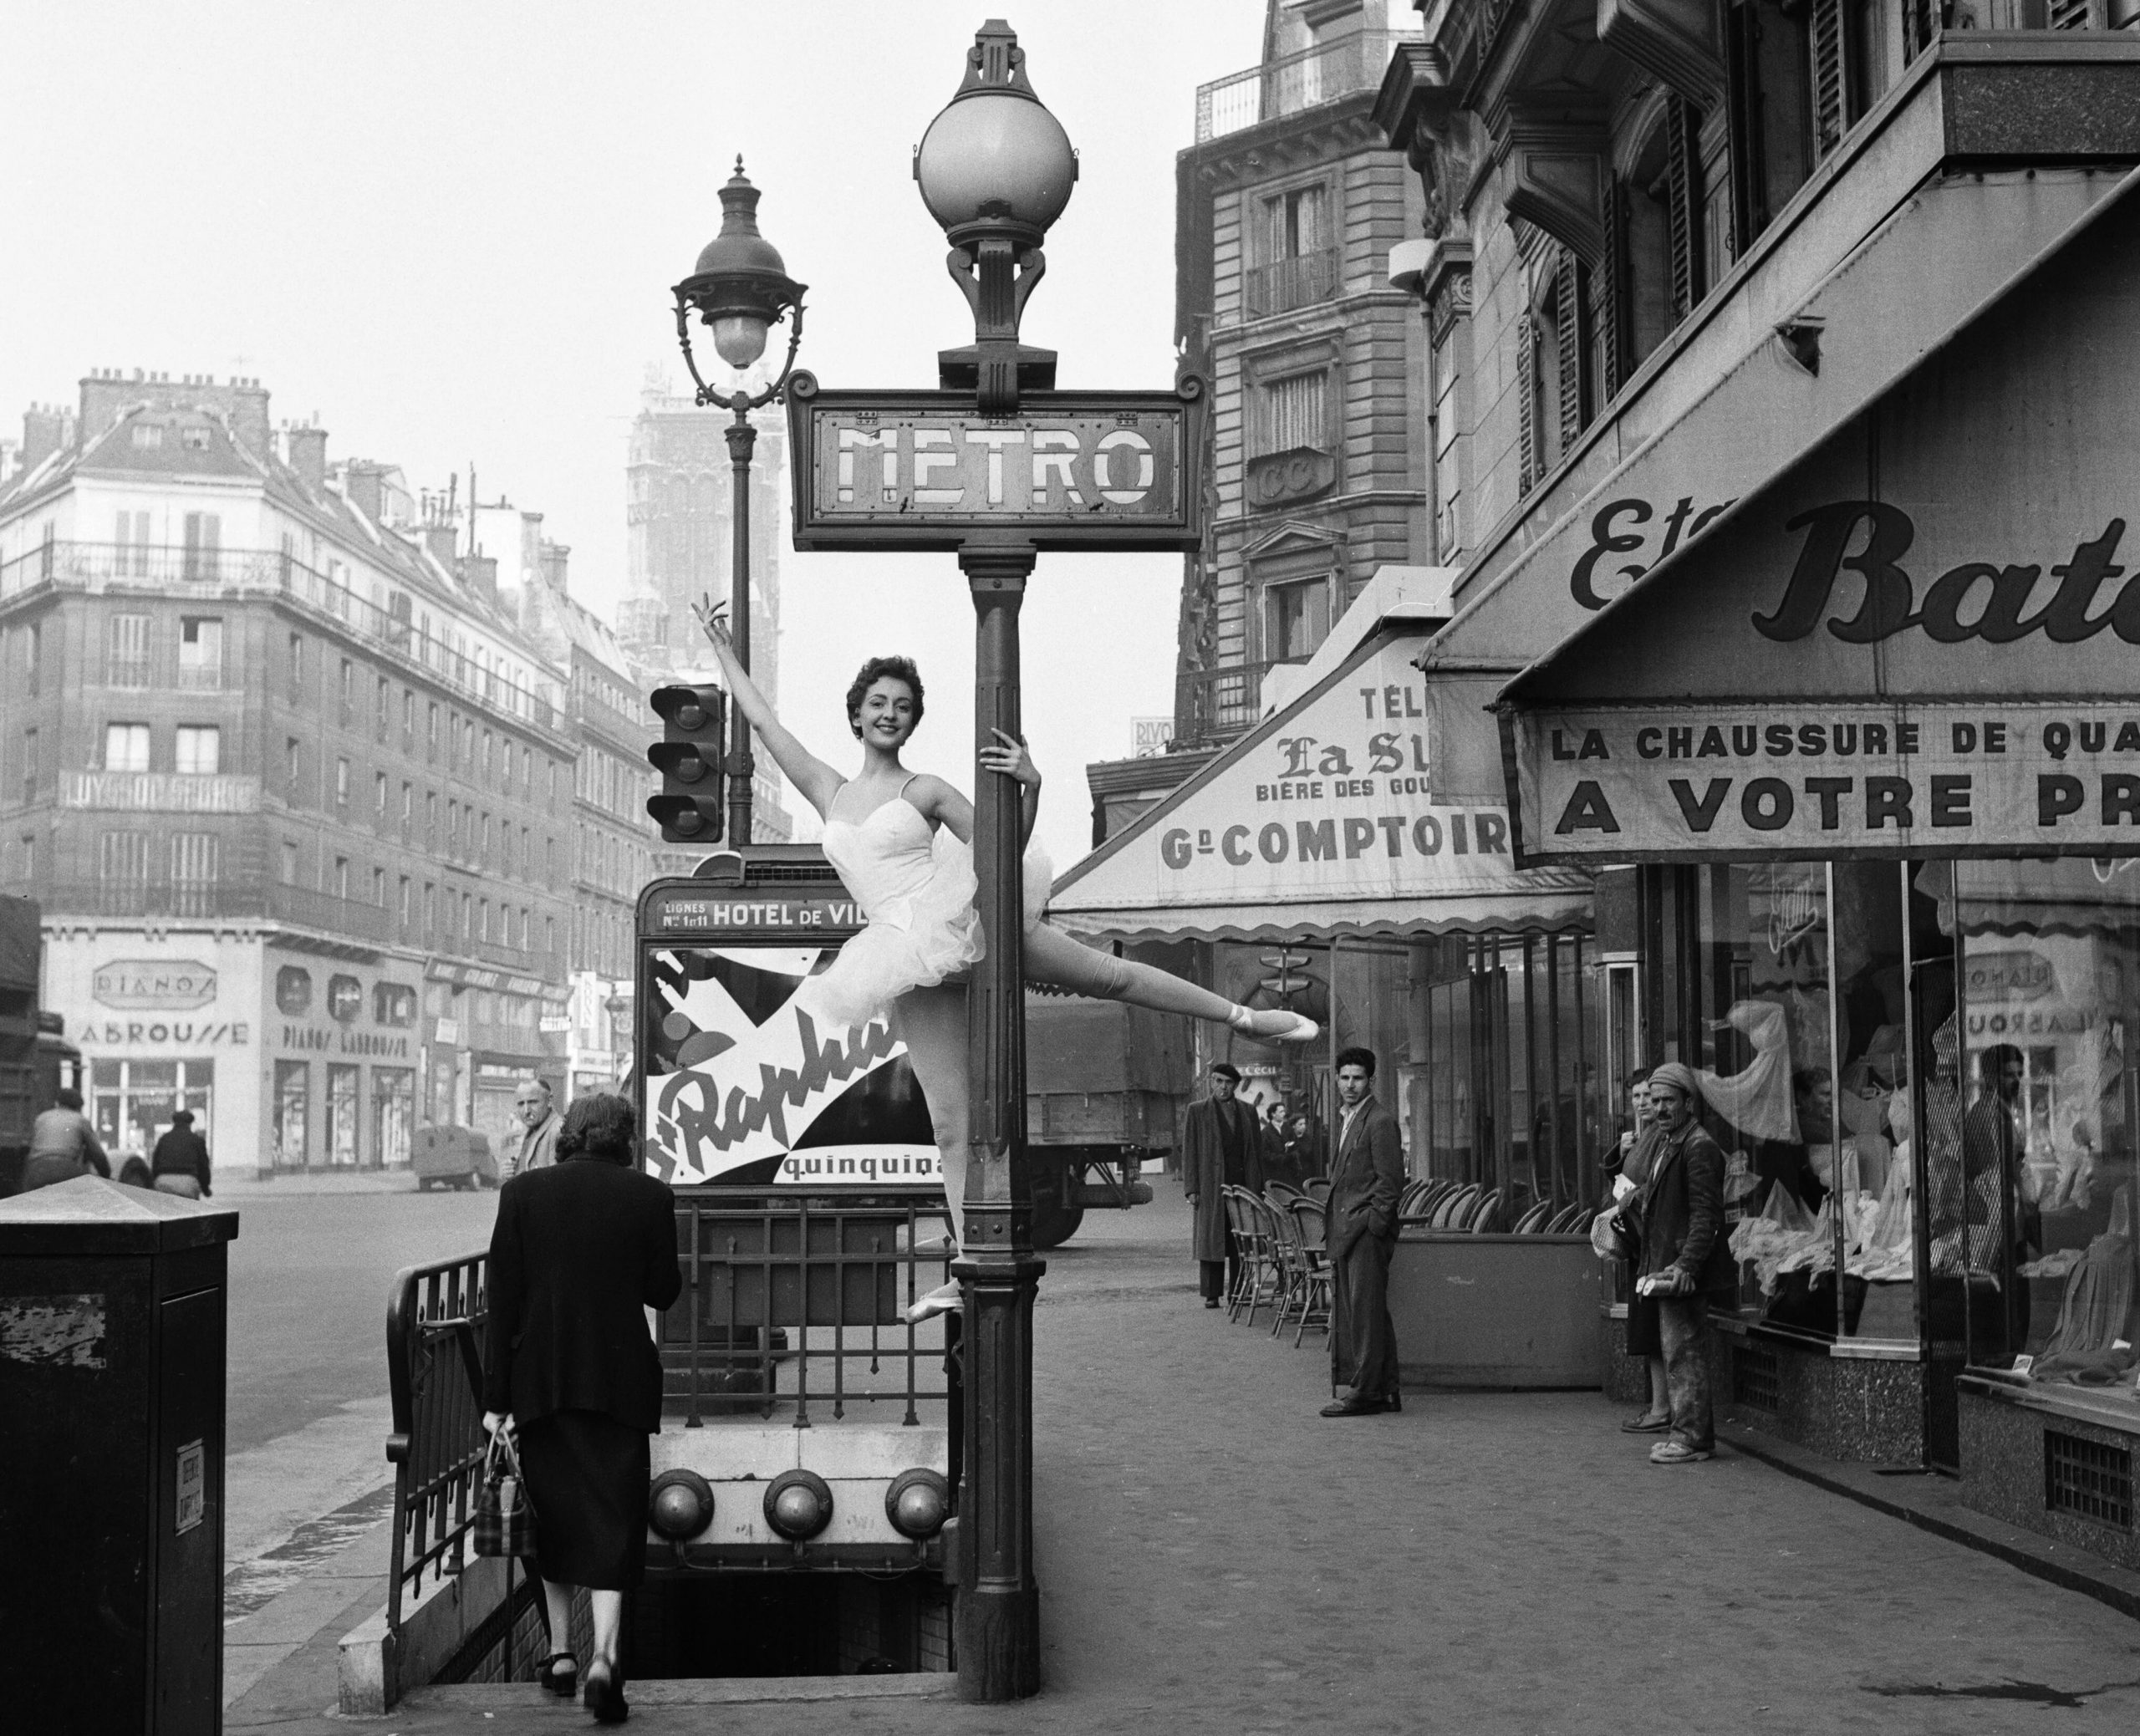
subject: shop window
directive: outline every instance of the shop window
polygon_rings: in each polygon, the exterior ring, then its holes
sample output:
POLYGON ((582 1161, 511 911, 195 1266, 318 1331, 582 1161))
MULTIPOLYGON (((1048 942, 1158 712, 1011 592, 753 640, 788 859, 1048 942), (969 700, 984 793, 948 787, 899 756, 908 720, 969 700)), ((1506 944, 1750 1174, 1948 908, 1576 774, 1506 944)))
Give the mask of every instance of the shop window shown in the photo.
POLYGON ((278 968, 274 985, 278 1010, 288 1017, 303 1017, 309 1012, 313 998, 313 980, 309 970, 301 966, 286 965, 278 968))
POLYGON ((407 986, 381 982, 375 985, 373 992, 373 1013, 374 1022, 383 1026, 402 1028, 412 1026, 415 1023, 417 1001, 415 989, 407 986))
POLYGON ((335 1167, 354 1167, 359 1162, 359 1067, 354 1065, 329 1063, 326 1067, 326 1157, 329 1164, 335 1167))
POLYGON ((182 1107, 193 1112, 195 1131, 214 1148, 214 1062, 211 1058, 166 1061, 96 1059, 91 1062, 91 1114, 101 1142, 116 1165, 123 1155, 149 1157, 160 1135, 171 1128, 173 1112, 182 1107))
POLYGON ((220 727, 216 725, 181 725, 176 728, 174 770, 181 775, 211 776, 220 772, 220 727))
POLYGON ((325 1005, 330 1016, 342 1024, 353 1023, 359 1015, 364 999, 361 983, 355 976, 336 973, 329 978, 325 1005))
POLYGON ((117 613, 109 619, 105 684, 114 688, 143 689, 150 685, 150 617, 145 613, 117 613))
POLYGON ((147 723, 114 723, 106 725, 104 752, 104 769, 109 771, 147 772, 150 761, 150 730, 147 723))
POLYGON ((274 1067, 274 1093, 272 1109, 275 1164, 279 1168, 299 1169, 307 1166, 310 1100, 309 1065, 305 1061, 278 1060, 274 1067))
POLYGON ((413 1070, 403 1067, 374 1067, 372 1072, 373 1099, 371 1163, 376 1168, 402 1167, 410 1163, 414 1116, 415 1081, 413 1070))
POLYGON ((179 650, 179 684, 181 688, 200 690, 219 690, 222 685, 223 622, 218 618, 181 617, 179 650))

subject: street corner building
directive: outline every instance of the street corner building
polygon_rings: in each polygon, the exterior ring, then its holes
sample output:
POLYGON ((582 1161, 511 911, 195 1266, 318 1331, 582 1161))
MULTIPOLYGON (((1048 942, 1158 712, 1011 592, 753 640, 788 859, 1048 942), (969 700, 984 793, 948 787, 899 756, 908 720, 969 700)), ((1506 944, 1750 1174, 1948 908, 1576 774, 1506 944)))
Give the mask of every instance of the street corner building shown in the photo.
POLYGON ((517 1078, 532 1071, 568 1086, 567 1034, 582 1026, 608 1078, 604 997, 587 991, 577 1025, 567 1008, 576 990, 628 978, 630 901, 645 875, 634 680, 609 633, 564 593, 564 550, 535 535, 540 516, 412 496, 397 468, 354 459, 329 466, 322 430, 270 424, 268 392, 257 381, 93 372, 76 407, 31 410, 18 465, 0 490, 0 878, 40 904, 47 948, 44 999, 84 1055, 85 1102, 113 1157, 149 1149, 176 1108, 190 1108, 222 1174, 402 1167, 424 1124, 477 1126, 502 1149, 517 1078))
MULTIPOLYGON (((2131 1489, 2140 1405, 2134 1194, 2140 1159, 2140 711, 2132 672, 2140 623, 2132 468, 2140 285, 2140 43, 2130 8, 1970 0, 1954 9, 1828 1, 1648 6, 1450 0, 1390 48, 1373 115, 1418 181, 1422 223, 1388 253, 1389 278, 1418 297, 1431 541, 1415 556, 1450 571, 1450 611, 1414 661, 1426 716, 1429 802, 1506 808, 1512 870, 1588 874, 1591 942, 1608 972, 1605 1114, 1576 1124, 1586 1169, 1627 1124, 1626 1071, 1669 1059, 1694 1069, 1704 1123, 1723 1147, 1737 1304, 1719 1316, 1719 1397, 1738 1423, 1840 1459, 1949 1469, 1978 1509, 2137 1566, 2131 1489)), ((1623 1316, 1608 1301, 1604 1384, 1623 1385, 1623 1316)))

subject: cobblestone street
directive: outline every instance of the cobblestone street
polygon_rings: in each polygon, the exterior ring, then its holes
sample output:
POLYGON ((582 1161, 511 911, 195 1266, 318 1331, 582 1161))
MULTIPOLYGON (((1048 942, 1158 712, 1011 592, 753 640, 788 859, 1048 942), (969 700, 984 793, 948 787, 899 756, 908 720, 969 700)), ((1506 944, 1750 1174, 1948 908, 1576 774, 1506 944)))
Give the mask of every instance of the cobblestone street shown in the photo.
MULTIPOLYGON (((1658 1470, 1596 1393, 1413 1393, 1401 1417, 1324 1422, 1325 1360, 1198 1306, 1178 1189, 1162 1180, 1159 1204, 1125 1216, 1092 1214, 1076 1244, 1052 1254, 1037 1313, 1037 1468, 1047 1686, 1037 1701, 1011 1708, 965 1707, 938 1698, 764 1701, 760 1683, 634 1686, 634 1728, 716 1730, 746 1715, 757 1732, 1276 1731, 1336 1718, 1349 1730, 2001 1732, 2045 1708, 2059 1731, 2128 1729, 2140 1699, 2140 1627, 2107 1607, 1726 1450, 1705 1466, 1658 1470)), ((525 1688, 431 1690, 380 1725, 398 1733, 583 1725, 586 1715, 525 1688)), ((305 1729, 333 1698, 333 1634, 325 1632, 232 1708, 230 1728, 305 1729)))

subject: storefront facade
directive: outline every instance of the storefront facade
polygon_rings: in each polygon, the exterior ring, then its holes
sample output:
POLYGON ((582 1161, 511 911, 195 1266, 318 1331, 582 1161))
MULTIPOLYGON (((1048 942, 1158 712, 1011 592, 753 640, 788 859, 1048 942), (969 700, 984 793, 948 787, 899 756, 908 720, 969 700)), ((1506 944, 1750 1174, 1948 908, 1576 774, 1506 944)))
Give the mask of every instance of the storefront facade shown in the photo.
POLYGON ((2130 1456, 2140 1428, 2133 1190, 2140 1174, 2140 726, 2131 648, 2140 640, 2140 583, 2127 577, 2137 365, 2130 340, 2140 300, 2140 226, 2123 187, 1830 437, 1744 491, 1709 527, 1508 685, 1499 700, 1517 861, 1606 869, 1632 909, 1643 1052, 1696 1067, 1708 1122, 1731 1158, 1726 1199, 1741 1286, 1726 1329, 1731 1397, 1744 1419, 1840 1457, 1951 1469, 1983 1509, 2134 1564, 2130 1456))
POLYGON ((1062 878, 1049 905, 1051 921, 1098 944, 1122 944, 1245 1005, 1289 1006, 1322 1025, 1323 1036, 1306 1049, 1257 1044, 1215 1026, 1197 1028, 1199 1066, 1228 1058, 1246 1076, 1246 1095, 1307 1120, 1319 1166, 1335 1112, 1327 1087, 1332 1059, 1341 1047, 1363 1044, 1380 1057, 1377 1092, 1399 1119, 1410 1173, 1480 1183, 1511 1224, 1541 1202, 1559 1206, 1595 1197, 1597 1150, 1615 1138, 1607 1061, 1608 975, 1592 935, 1590 876, 1581 870, 1516 868, 1507 811, 1499 802, 1450 805, 1429 801, 1425 692, 1414 660, 1447 610, 1445 583, 1386 573, 1372 580, 1299 676, 1286 704, 1062 878))
POLYGON ((418 1019, 420 966, 414 960, 366 955, 361 960, 297 947, 286 939, 265 948, 267 1133, 278 1172, 395 1168, 408 1164, 418 1109, 417 1087, 423 1057, 418 1019))

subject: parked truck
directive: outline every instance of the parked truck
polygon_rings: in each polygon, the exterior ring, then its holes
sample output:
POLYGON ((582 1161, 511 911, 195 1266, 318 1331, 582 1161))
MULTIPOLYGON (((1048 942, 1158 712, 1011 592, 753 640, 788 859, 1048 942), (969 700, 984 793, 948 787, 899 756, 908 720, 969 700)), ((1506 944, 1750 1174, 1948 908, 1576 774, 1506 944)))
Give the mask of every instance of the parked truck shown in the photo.
POLYGON ((0 1198, 19 1192, 33 1127, 37 1114, 54 1106, 62 1086, 81 1087, 82 1061, 79 1051, 65 1041, 60 1016, 40 1008, 41 910, 33 899, 0 893, 0 1198))
POLYGON ((1146 1162, 1164 1159, 1173 1148, 1181 1107, 1192 1082, 1193 1051, 1185 1017, 1047 990, 1028 990, 1027 1005, 1027 1142, 1034 1194, 1034 1241, 1040 1249, 1056 1247, 1078 1231, 1086 1209, 1125 1209, 1152 1199, 1151 1186, 1140 1179, 1146 1162))

